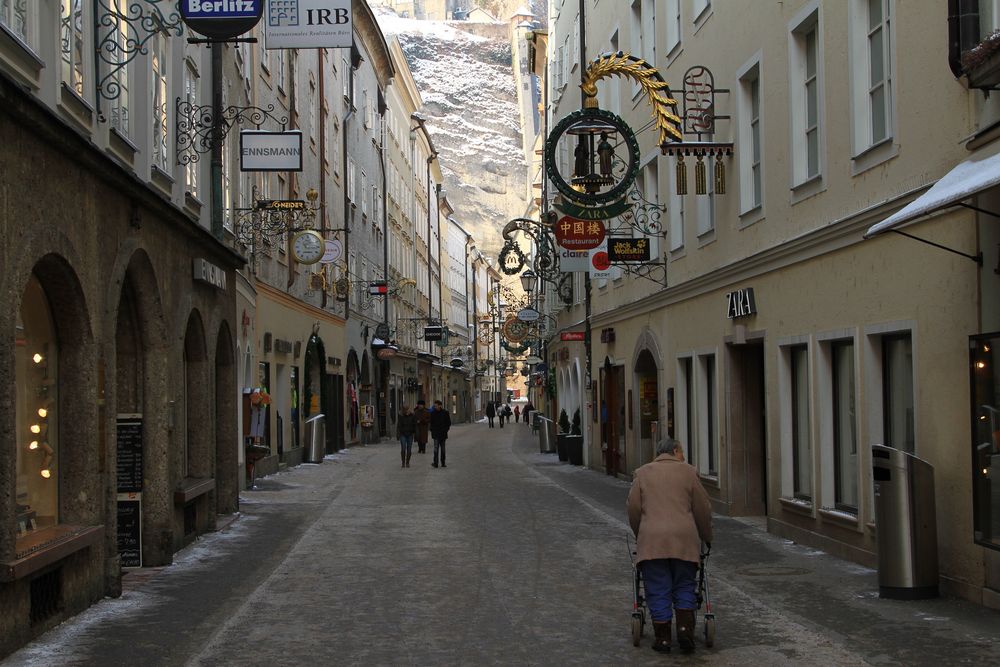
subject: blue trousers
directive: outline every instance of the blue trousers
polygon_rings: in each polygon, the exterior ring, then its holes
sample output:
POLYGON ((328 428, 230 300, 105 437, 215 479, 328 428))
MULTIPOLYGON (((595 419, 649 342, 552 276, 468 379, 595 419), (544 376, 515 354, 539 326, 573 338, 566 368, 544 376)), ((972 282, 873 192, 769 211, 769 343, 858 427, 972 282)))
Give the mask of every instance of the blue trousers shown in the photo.
POLYGON ((696 584, 697 563, 675 559, 655 559, 644 561, 640 564, 644 584, 646 601, 653 621, 662 622, 672 621, 674 606, 678 609, 697 609, 696 584))
POLYGON ((410 435, 400 435, 399 439, 401 447, 401 454, 406 455, 410 455, 414 437, 411 433, 410 435))

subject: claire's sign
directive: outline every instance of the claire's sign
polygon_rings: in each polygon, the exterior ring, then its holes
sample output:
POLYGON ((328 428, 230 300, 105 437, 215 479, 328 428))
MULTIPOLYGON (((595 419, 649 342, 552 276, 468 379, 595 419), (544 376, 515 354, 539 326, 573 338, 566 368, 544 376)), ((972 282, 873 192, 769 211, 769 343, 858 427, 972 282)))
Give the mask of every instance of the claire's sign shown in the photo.
POLYGON ((191 30, 213 39, 220 40, 232 39, 249 31, 259 22, 263 13, 263 0, 180 0, 181 17, 191 30))

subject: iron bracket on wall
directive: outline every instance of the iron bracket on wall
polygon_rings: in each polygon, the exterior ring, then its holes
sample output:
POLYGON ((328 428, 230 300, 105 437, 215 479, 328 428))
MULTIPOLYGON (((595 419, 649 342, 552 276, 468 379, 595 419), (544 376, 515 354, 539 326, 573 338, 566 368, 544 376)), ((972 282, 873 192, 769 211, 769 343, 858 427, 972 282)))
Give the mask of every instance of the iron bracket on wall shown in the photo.
MULTIPOLYGON (((197 162, 202 154, 210 152, 212 147, 214 120, 213 105, 195 105, 178 96, 176 103, 177 162, 181 165, 197 162)), ((221 111, 222 121, 220 125, 223 135, 218 139, 223 142, 234 126, 253 125, 259 130, 265 121, 269 121, 280 124, 283 132, 288 124, 287 116, 278 117, 274 115, 275 107, 271 104, 266 108, 250 106, 246 107, 231 105, 226 107, 221 111)))
POLYGON ((111 101, 118 99, 122 92, 122 87, 119 81, 119 72, 138 56, 148 54, 148 42, 159 33, 173 33, 178 37, 183 36, 184 26, 176 0, 94 0, 97 44, 96 53, 99 71, 104 71, 97 85, 98 114, 102 122, 107 120, 100 108, 100 99, 111 101))

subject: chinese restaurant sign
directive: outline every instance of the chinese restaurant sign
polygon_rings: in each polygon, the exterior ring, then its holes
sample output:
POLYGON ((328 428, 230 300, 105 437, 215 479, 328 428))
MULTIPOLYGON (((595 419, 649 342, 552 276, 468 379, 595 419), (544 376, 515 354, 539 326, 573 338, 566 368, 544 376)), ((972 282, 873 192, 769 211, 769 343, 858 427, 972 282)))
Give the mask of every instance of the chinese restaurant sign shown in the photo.
POLYGON ((606 228, 601 220, 582 220, 563 215, 557 222, 555 226, 555 233, 557 244, 563 248, 571 250, 588 250, 598 247, 604 240, 606 236, 606 228))

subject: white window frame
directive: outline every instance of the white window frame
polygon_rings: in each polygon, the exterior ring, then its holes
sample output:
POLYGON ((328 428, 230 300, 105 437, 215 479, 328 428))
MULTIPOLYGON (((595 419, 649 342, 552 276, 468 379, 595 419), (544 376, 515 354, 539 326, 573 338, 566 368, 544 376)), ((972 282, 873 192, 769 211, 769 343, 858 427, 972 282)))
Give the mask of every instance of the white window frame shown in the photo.
POLYGON ((0 23, 13 35, 32 51, 36 51, 39 3, 28 0, 21 1, 17 0, 0 0, 0 23), (24 11, 19 15, 18 10, 24 11))
POLYGON ((815 444, 820 461, 821 473, 817 480, 819 491, 813 494, 823 513, 836 516, 842 519, 858 521, 861 516, 865 488, 861 480, 861 473, 865 466, 866 459, 861 455, 859 420, 860 408, 857 402, 860 397, 858 377, 858 339, 853 328, 816 335, 817 345, 814 357, 814 370, 817 389, 814 415, 818 426, 818 438, 815 444), (854 343, 855 427, 858 436, 858 458, 855 472, 858 497, 858 505, 856 513, 837 507, 836 469, 834 431, 834 393, 833 345, 842 342, 854 343))
POLYGON ((781 474, 781 498, 787 502, 814 509, 816 500, 817 487, 815 470, 816 454, 814 427, 815 421, 813 400, 814 368, 812 349, 809 336, 797 336, 779 340, 779 382, 781 474), (794 351, 805 347, 806 371, 807 429, 808 442, 806 447, 810 490, 809 498, 799 496, 795 483, 796 447, 794 412, 795 388, 794 367, 792 355, 794 351))
MULTIPOLYGON (((683 252, 685 245, 685 196, 677 193, 676 173, 671 173, 668 178, 669 184, 669 199, 667 208, 669 249, 672 255, 683 252)), ((685 160, 685 168, 690 169, 692 165, 689 160, 685 160)))
POLYGON ((875 90, 870 74, 871 62, 869 48, 870 31, 868 9, 870 0, 852 0, 849 13, 850 26, 849 35, 849 64, 851 88, 851 112, 853 143, 853 158, 856 162, 855 174, 896 154, 893 150, 876 151, 877 149, 893 145, 897 123, 894 84, 893 80, 896 69, 895 50, 893 46, 896 42, 895 30, 896 0, 873 0, 882 2, 883 20, 881 26, 884 31, 882 40, 883 72, 885 76, 886 136, 876 140, 873 136, 871 94, 875 90), (868 157, 873 151, 879 153, 873 158, 868 157))
POLYGON ((823 177, 825 158, 825 141, 823 49, 823 28, 819 0, 814 0, 799 12, 789 25, 788 38, 789 45, 790 135, 790 144, 792 153, 791 168, 791 180, 793 189, 823 177), (814 72, 808 70, 808 36, 811 32, 815 35, 814 72), (810 173, 810 151, 808 143, 810 134, 815 135, 815 173, 810 173), (810 95, 815 98, 815 117, 810 123, 809 114, 810 95))
POLYGON ((863 331, 865 344, 864 357, 865 381, 864 390, 866 399, 864 409, 868 421, 867 442, 895 446, 895 444, 885 442, 884 425, 885 414, 884 391, 885 387, 883 345, 884 338, 905 335, 910 336, 912 359, 913 416, 914 432, 913 453, 919 455, 921 444, 920 429, 916 428, 919 417, 919 403, 917 399, 918 355, 918 342, 916 322, 911 320, 889 322, 865 327, 863 331))
POLYGON ((59 7, 59 36, 56 41, 60 60, 60 79, 63 84, 83 99, 89 99, 90 78, 90 63, 93 53, 90 43, 94 30, 88 30, 92 25, 92 18, 89 7, 93 4, 84 0, 63 0, 59 7), (79 15, 79 25, 74 25, 73 15, 79 15), (78 53, 74 48, 74 44, 79 47, 78 53), (66 51, 64 45, 68 45, 69 51, 66 51))
POLYGON ((738 137, 738 150, 740 193, 740 217, 763 211, 766 184, 763 166, 763 157, 765 140, 761 104, 763 97, 761 89, 762 55, 758 51, 737 73, 738 137), (759 174, 760 187, 759 200, 757 200, 754 173, 759 174), (756 112, 754 108, 753 87, 756 87, 756 112), (754 151, 755 143, 758 150, 754 151))
POLYGON ((150 40, 150 83, 152 132, 150 138, 152 163, 164 173, 171 174, 170 147, 170 116, 169 93, 171 41, 165 34, 159 33, 150 40))
POLYGON ((665 38, 666 36, 665 48, 668 58, 673 58, 680 49, 682 42, 682 0, 666 0, 666 15, 665 38))
MULTIPOLYGON (((183 92, 185 100, 192 108, 198 107, 200 92, 200 78, 196 63, 192 57, 188 56, 184 59, 183 72, 183 92)), ((196 198, 199 193, 199 184, 198 173, 199 161, 191 160, 183 166, 185 190, 196 198)), ((194 145, 194 138, 192 137, 191 145, 194 145)), ((190 132, 194 132, 193 126, 190 132)))
POLYGON ((699 352, 694 357, 695 390, 694 395, 696 403, 695 411, 697 423, 696 431, 698 443, 699 471, 702 475, 717 479, 720 475, 719 427, 720 423, 719 378, 720 368, 718 350, 712 349, 707 351, 699 352), (707 368, 709 358, 712 362, 711 369, 707 368))

